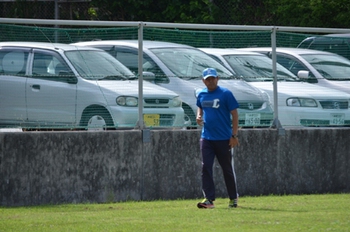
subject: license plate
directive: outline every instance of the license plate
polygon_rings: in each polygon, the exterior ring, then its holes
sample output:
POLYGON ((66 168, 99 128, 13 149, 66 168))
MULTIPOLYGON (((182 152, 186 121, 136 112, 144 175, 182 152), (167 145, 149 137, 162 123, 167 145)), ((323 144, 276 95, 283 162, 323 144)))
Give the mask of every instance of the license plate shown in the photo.
POLYGON ((144 114, 144 122, 146 126, 159 126, 160 115, 158 114, 144 114))
POLYGON ((245 125, 252 125, 250 126, 260 125, 260 121, 261 115, 257 113, 246 113, 245 116, 245 125))
POLYGON ((344 125, 345 123, 344 118, 345 118, 344 114, 331 114, 330 126, 331 125, 344 125))

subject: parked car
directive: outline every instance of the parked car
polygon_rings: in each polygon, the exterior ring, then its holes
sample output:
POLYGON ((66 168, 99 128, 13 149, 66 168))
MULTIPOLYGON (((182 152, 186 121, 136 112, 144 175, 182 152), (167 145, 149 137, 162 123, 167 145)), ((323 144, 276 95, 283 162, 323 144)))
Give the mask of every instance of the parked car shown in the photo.
MULTIPOLYGON (((98 49, 61 44, 33 42, 0 42, 0 123, 1 127, 18 126, 29 128, 101 128, 134 128, 138 121, 138 81, 132 72, 109 54, 102 50, 98 49)), ((179 96, 173 92, 145 81, 143 85, 144 123, 150 127, 184 127, 184 114, 179 96)))
POLYGON ((342 34, 329 34, 322 36, 312 36, 305 39, 296 47, 300 48, 318 50, 322 51, 326 51, 338 54, 345 57, 345 58, 350 59, 350 35, 349 33, 346 33, 342 34))
MULTIPOLYGON (((335 89, 348 93, 350 93, 350 60, 333 53, 320 51, 316 50, 295 48, 277 48, 276 51, 277 62, 292 72, 304 81, 314 84, 335 89)), ((254 51, 265 54, 271 58, 271 48, 250 48, 246 50, 254 51)))
MULTIPOLYGON (((279 120, 283 126, 339 126, 350 125, 350 113, 349 106, 350 94, 332 89, 303 82, 292 73, 281 65, 277 63, 276 67, 277 75, 278 104, 279 120)), ((249 82, 250 84, 262 89, 268 93, 272 99, 274 92, 273 85, 272 60, 265 55, 258 53, 248 51, 244 49, 220 49, 204 48, 202 50, 214 57, 227 67, 239 77, 249 82)))
MULTIPOLYGON (((273 110, 271 106, 271 102, 267 94, 256 88, 241 80, 233 79, 232 74, 229 70, 200 50, 190 46, 168 42, 150 41, 143 41, 143 70, 148 76, 151 72, 155 77, 154 82, 160 86, 164 87, 177 93, 183 101, 183 107, 186 117, 187 125, 192 126, 196 126, 196 105, 195 90, 205 88, 201 76, 203 70, 208 67, 212 67, 216 69, 220 78, 219 85, 229 88, 234 94, 240 104, 239 113, 239 125, 243 127, 268 127, 272 124, 273 118, 273 110)), ((85 46, 90 46, 107 51, 135 73, 138 73, 138 40, 113 40, 111 41, 95 41, 75 43, 74 45, 85 46)))

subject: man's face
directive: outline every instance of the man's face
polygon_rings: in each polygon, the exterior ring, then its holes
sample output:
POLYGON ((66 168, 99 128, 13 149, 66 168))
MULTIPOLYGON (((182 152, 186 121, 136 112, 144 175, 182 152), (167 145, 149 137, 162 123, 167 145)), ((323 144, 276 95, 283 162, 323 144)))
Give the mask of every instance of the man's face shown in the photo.
POLYGON ((202 79, 203 83, 205 84, 209 91, 212 91, 216 89, 218 84, 218 81, 219 77, 212 77, 212 76, 205 79, 202 79))

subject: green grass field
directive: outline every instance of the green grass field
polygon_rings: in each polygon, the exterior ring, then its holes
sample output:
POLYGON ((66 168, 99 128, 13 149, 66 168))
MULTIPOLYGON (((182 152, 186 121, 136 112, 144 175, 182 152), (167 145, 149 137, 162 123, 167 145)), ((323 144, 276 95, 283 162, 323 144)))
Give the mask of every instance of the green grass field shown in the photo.
POLYGON ((332 231, 350 231, 350 194, 323 194, 321 195, 302 195, 243 197, 239 198, 239 208, 228 208, 228 200, 220 198, 215 201, 215 209, 198 209, 195 204, 202 199, 187 200, 126 202, 102 204, 72 204, 23 207, 0 207, 0 231, 90 231, 209 231, 332 231))

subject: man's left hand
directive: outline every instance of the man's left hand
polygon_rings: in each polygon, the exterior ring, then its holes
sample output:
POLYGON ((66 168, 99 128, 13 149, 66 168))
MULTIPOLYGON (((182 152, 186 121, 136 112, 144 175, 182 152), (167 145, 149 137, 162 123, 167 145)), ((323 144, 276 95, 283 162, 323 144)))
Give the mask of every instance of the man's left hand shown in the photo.
POLYGON ((232 136, 229 141, 229 144, 231 148, 233 148, 240 145, 239 144, 238 138, 233 138, 232 136))

